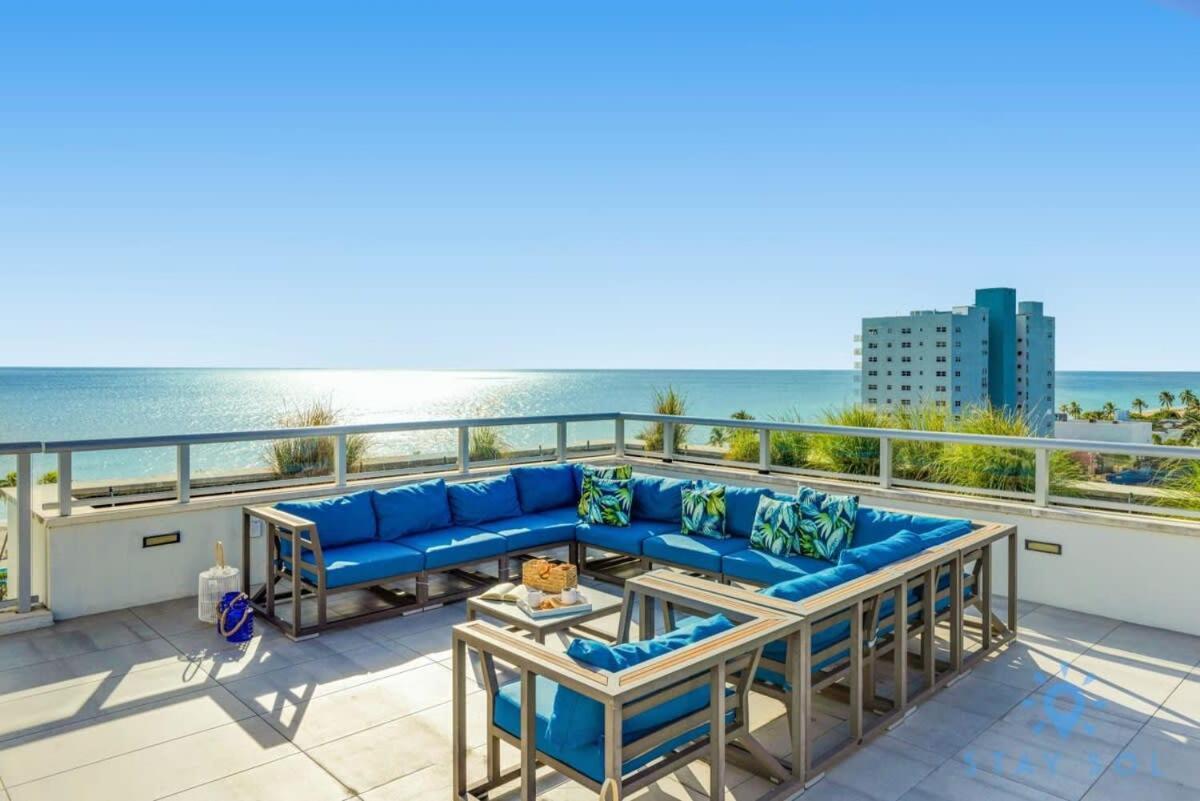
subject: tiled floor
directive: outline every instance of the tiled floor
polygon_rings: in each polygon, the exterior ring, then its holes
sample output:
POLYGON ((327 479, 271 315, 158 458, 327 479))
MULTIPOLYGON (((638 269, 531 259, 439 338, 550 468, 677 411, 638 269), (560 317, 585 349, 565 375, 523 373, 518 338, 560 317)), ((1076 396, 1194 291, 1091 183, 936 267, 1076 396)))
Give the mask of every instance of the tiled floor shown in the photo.
MULTIPOLYGON (((0 638, 0 801, 80 799, 277 799, 395 801, 450 798, 450 683, 448 628, 465 617, 461 604, 293 643, 267 627, 246 646, 228 646, 195 618, 194 601, 187 599, 64 622, 51 629, 0 638)), ((968 677, 919 707, 907 721, 834 769, 804 795, 810 800, 882 801, 1196 799, 1200 790, 1200 639, 1054 608, 1022 605, 1022 638, 977 667, 968 677)), ((688 801, 706 797, 707 769, 698 763, 634 797, 688 801)), ((781 706, 757 695, 750 714, 762 742, 778 754, 788 749, 781 706)), ((762 778, 731 768, 729 798, 747 801, 760 797, 769 786, 762 778)), ((551 801, 593 801, 593 794, 548 776, 538 786, 551 801)), ((470 747, 481 747, 484 698, 476 688, 470 701, 470 747)), ((817 732, 835 729, 843 722, 823 709, 815 716, 817 732)))

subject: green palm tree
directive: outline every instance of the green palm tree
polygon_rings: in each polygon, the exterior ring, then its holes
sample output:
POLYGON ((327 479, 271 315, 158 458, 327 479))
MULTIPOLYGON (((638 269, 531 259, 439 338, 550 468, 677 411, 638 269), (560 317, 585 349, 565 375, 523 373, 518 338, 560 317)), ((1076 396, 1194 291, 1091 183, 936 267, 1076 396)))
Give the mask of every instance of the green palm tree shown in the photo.
POLYGON ((1102 405, 1103 416, 1108 419, 1115 419, 1116 407, 1114 403, 1109 401, 1102 405))
POLYGON ((1134 399, 1131 404, 1132 409, 1139 414, 1142 414, 1146 409, 1148 404, 1144 400, 1139 397, 1134 399))
POLYGON ((1073 418, 1079 418, 1083 413, 1081 405, 1076 401, 1072 401, 1068 406, 1068 414, 1073 418))
POLYGON ((1176 397, 1170 392, 1165 390, 1159 393, 1158 398, 1161 407, 1166 411, 1170 411, 1172 408, 1176 397))
POLYGON ((1179 401, 1187 407, 1192 408, 1200 405, 1200 398, 1190 389, 1184 389, 1179 396, 1179 401))

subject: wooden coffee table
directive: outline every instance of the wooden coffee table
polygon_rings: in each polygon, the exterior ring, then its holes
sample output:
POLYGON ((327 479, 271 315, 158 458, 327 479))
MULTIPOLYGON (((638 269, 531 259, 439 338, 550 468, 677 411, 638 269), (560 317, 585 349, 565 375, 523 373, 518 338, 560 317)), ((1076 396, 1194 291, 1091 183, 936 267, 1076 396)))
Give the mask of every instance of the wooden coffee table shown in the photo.
POLYGON ((620 612, 623 597, 592 587, 580 587, 580 593, 591 603, 591 609, 584 612, 566 614, 535 620, 520 609, 515 603, 486 600, 476 597, 469 598, 466 604, 468 622, 484 616, 505 624, 512 629, 526 632, 537 642, 544 643, 547 635, 562 633, 575 629, 591 637, 613 642, 613 636, 582 624, 620 612))

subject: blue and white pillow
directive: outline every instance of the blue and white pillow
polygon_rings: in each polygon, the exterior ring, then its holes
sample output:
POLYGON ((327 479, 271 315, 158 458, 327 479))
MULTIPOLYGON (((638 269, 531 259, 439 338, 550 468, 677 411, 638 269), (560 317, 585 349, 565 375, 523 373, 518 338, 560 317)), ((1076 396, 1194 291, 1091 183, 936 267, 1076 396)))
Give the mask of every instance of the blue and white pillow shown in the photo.
POLYGON ((698 482, 682 489, 681 518, 681 532, 685 535, 701 536, 722 539, 730 537, 725 528, 726 510, 725 485, 698 482))
POLYGON ((631 480, 616 480, 593 478, 591 482, 591 491, 585 520, 590 523, 619 527, 629 527, 631 520, 633 493, 631 480))
POLYGON ((800 513, 799 528, 800 553, 805 556, 837 562, 841 552, 850 545, 853 536, 859 501, 858 495, 829 495, 808 487, 801 486, 798 491, 797 498, 800 513))

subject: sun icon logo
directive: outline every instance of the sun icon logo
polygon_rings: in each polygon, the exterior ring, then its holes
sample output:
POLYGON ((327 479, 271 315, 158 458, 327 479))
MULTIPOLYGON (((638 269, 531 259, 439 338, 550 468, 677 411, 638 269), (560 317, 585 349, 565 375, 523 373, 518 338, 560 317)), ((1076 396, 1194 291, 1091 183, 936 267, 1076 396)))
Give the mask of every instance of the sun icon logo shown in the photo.
POLYGON ((1023 706, 1030 708, 1042 707, 1042 718, 1033 724, 1033 731, 1040 735, 1046 728, 1047 724, 1052 725, 1062 739, 1066 739, 1076 732, 1091 736, 1095 731, 1095 726, 1083 717, 1084 710, 1090 707, 1101 711, 1106 705, 1104 700, 1095 698, 1089 699, 1084 689, 1095 680, 1093 676, 1084 674, 1081 682, 1077 684, 1070 681, 1070 666, 1063 662, 1054 676, 1038 672, 1038 679, 1043 682, 1056 678, 1040 696, 1030 696, 1023 701, 1023 706))

